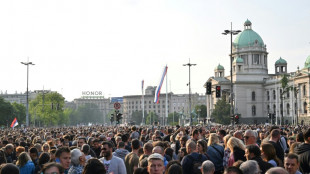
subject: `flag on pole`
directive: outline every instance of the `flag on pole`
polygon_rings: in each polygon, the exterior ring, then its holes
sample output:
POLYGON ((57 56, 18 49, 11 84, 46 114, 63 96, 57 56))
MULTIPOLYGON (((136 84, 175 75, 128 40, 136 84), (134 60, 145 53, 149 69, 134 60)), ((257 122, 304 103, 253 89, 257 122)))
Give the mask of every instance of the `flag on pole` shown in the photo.
POLYGON ((142 80, 142 92, 144 88, 144 80, 142 80))
POLYGON ((11 128, 13 128, 18 125, 18 120, 17 122, 16 116, 11 124, 11 128))
POLYGON ((154 103, 158 103, 159 101, 160 91, 165 77, 167 72, 167 68, 169 67, 165 66, 163 72, 160 82, 156 89, 155 94, 154 103))

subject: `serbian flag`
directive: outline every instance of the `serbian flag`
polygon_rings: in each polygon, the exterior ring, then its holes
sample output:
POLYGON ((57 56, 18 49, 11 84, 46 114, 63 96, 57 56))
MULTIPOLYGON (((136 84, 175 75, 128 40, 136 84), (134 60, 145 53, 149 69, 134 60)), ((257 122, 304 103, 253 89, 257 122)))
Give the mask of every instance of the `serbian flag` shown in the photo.
POLYGON ((166 65, 164 68, 160 82, 156 89, 155 94, 154 103, 158 103, 159 101, 160 91, 165 77, 167 72, 168 67, 166 65))
POLYGON ((11 124, 11 128, 13 128, 18 125, 18 120, 17 122, 16 116, 11 124))

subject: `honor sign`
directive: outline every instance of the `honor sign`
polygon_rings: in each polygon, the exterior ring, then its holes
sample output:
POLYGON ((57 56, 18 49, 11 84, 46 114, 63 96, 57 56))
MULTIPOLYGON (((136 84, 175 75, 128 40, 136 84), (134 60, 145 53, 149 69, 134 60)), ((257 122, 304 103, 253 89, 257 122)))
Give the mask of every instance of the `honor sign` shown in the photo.
POLYGON ((102 94, 102 91, 82 91, 82 95, 85 96, 102 96, 103 92, 102 94))

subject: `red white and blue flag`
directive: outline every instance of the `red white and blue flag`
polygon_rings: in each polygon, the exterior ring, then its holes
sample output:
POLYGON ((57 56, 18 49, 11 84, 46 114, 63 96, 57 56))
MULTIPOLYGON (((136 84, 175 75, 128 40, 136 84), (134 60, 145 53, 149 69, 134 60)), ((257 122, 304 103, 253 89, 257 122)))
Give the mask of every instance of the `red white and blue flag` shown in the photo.
POLYGON ((16 116, 11 124, 11 128, 13 128, 18 125, 18 120, 17 122, 16 116))
POLYGON ((165 65, 163 72, 160 82, 156 89, 155 94, 154 103, 158 103, 159 101, 160 91, 162 87, 163 82, 165 77, 166 76, 168 67, 166 66, 165 65))

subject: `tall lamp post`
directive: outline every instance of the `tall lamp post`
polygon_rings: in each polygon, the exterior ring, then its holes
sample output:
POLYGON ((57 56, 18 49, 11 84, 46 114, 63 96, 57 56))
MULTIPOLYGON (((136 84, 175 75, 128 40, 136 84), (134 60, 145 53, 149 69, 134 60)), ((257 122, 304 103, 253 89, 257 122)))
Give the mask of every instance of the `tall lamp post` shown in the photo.
POLYGON ((29 103, 28 98, 29 94, 28 91, 28 87, 29 71, 29 65, 36 65, 34 64, 33 63, 28 61, 29 62, 22 62, 20 63, 27 66, 27 85, 26 100, 26 125, 28 128, 29 124, 29 103))
POLYGON ((191 108, 191 94, 190 79, 191 76, 190 75, 190 70, 191 66, 196 66, 196 64, 192 64, 191 65, 190 60, 189 58, 189 63, 185 64, 182 65, 185 66, 189 66, 189 84, 188 82, 189 90, 189 109, 190 121, 190 125, 192 125, 192 121, 191 108))
MULTIPOLYGON (((242 31, 240 30, 232 30, 232 22, 231 25, 231 29, 229 30, 224 30, 224 33, 221 34, 225 35, 229 35, 230 33, 231 38, 231 42, 230 40, 231 45, 230 62, 230 79, 231 77, 230 86, 230 106, 231 104, 230 116, 233 116, 234 116, 234 109, 233 102, 234 98, 233 89, 232 72, 232 64, 233 60, 231 59, 233 59, 232 54, 232 37, 233 35, 237 35, 237 34, 242 31)), ((232 124, 233 126, 235 122, 235 118, 233 117, 232 124)))

